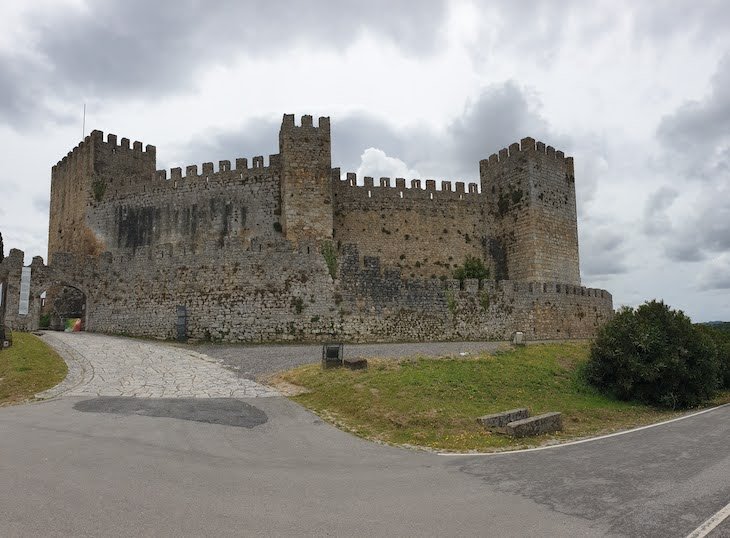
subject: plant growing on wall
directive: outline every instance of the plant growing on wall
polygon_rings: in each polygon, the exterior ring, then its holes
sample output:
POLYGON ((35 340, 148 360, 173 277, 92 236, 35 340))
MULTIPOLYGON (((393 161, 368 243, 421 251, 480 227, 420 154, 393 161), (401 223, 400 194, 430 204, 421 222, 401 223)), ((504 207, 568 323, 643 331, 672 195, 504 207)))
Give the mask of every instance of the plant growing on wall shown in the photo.
POLYGON ((452 291, 450 291, 450 290, 446 292, 446 298, 448 310, 454 318, 456 315, 456 300, 452 291))
POLYGON ((292 307, 295 311, 298 314, 303 313, 302 312, 304 308, 304 303, 302 298, 300 297, 296 297, 292 299, 291 304, 292 307))
POLYGON ((333 280, 335 279, 337 271, 337 255, 336 250, 333 244, 329 241, 322 242, 321 251, 322 255, 328 268, 330 274, 333 280))
POLYGON ((106 189, 106 182, 102 180, 98 179, 93 181, 92 186, 94 197, 97 202, 101 201, 105 193, 106 189))
POLYGON ((481 259, 471 256, 467 256, 463 264, 454 270, 454 278, 455 278, 463 282, 464 279, 488 279, 490 275, 489 269, 485 267, 483 262, 481 259))

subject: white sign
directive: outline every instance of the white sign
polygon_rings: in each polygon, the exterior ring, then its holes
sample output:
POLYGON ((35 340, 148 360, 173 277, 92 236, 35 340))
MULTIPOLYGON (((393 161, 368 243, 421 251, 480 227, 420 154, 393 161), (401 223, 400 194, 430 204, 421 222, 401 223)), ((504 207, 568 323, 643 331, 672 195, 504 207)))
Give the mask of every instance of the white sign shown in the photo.
POLYGON ((31 283, 31 267, 23 267, 21 275, 19 308, 19 315, 27 315, 29 311, 30 283, 31 283))

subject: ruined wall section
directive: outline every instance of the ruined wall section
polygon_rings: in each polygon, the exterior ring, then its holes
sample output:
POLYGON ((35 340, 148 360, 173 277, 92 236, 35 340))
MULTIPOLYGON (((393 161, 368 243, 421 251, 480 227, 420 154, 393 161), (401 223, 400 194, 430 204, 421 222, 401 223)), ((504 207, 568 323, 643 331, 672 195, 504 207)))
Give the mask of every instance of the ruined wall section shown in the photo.
POLYGON ((480 162, 480 175, 489 218, 492 223, 492 236, 489 243, 492 256, 500 268, 498 277, 528 281, 557 281, 580 285, 576 206, 573 159, 564 157, 564 153, 531 138, 525 138, 518 144, 514 144, 480 162))
POLYGON ((212 162, 203 163, 201 170, 195 165, 172 169, 169 178, 165 170, 156 171, 147 182, 140 184, 118 184, 106 192, 102 201, 92 204, 89 217, 111 252, 128 251, 134 253, 144 247, 168 246, 180 253, 196 254, 205 253, 215 254, 221 248, 250 249, 253 241, 258 238, 260 246, 282 241, 280 218, 280 167, 278 155, 271 155, 267 165, 263 156, 252 157, 251 167, 247 158, 237 158, 233 168, 228 160, 220 161, 216 171, 212 162))
POLYGON ((364 185, 358 186, 355 174, 348 173, 345 180, 340 180, 340 169, 334 169, 332 179, 334 207, 334 241, 341 246, 349 243, 356 244, 363 255, 379 257, 384 266, 401 269, 404 276, 415 277, 452 276, 454 268, 462 264, 468 255, 479 258, 492 265, 485 251, 485 230, 482 199, 475 184, 443 182, 441 190, 436 190, 436 181, 415 179, 407 186, 404 178, 380 178, 376 184, 372 177, 364 177, 364 185))
POLYGON ((331 156, 330 121, 329 117, 320 117, 317 128, 313 126, 312 117, 308 115, 302 116, 300 126, 295 125, 294 115, 284 115, 279 136, 281 167, 282 226, 286 238, 296 244, 302 241, 322 242, 331 239, 333 226, 332 217, 331 156))

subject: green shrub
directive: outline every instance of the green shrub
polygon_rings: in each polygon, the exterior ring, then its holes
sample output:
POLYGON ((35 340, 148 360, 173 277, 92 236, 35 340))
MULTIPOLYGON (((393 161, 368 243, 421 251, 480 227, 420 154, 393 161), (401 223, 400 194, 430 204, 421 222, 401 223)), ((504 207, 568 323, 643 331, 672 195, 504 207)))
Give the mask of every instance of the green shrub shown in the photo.
POLYGON ((717 357, 719 372, 720 387, 726 389, 730 389, 730 332, 722 326, 700 324, 695 327, 711 338, 716 346, 717 352, 717 357))
POLYGON ((51 313, 47 313, 40 316, 39 324, 39 328, 43 329, 47 329, 50 327, 51 319, 51 313))
POLYGON ((718 365, 716 347, 711 338, 693 326, 689 318, 680 311, 672 310, 662 302, 650 301, 635 309, 624 307, 602 329, 592 345, 590 359, 585 371, 588 382, 605 392, 623 400, 636 400, 641 402, 675 409, 694 406, 713 396, 718 386, 718 365))
POLYGON ((462 266, 458 267, 454 270, 454 278, 462 281, 465 279, 489 279, 489 269, 485 267, 483 261, 477 257, 467 256, 462 266))

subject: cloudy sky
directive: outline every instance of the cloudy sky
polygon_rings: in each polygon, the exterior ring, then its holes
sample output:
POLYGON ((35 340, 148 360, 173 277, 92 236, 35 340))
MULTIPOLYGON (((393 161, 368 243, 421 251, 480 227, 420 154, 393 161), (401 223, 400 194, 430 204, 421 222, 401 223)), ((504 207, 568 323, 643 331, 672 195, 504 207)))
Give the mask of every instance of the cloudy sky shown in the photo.
POLYGON ((611 290, 617 306, 659 297, 699 321, 730 319, 730 11, 725 1, 525 1, 521 2, 352 0, 147 1, 9 0, 0 3, 0 144, 4 161, 0 171, 0 229, 7 249, 17 246, 30 255, 46 255, 50 168, 82 138, 82 104, 87 106, 86 126, 158 146, 158 168, 277 153, 278 126, 283 113, 327 115, 332 118, 334 165, 360 174, 477 181, 478 160, 525 136, 536 137, 575 157, 582 275, 584 284, 611 290))

